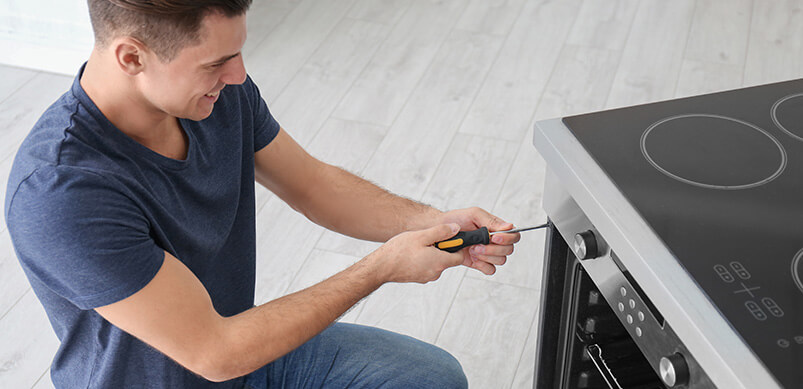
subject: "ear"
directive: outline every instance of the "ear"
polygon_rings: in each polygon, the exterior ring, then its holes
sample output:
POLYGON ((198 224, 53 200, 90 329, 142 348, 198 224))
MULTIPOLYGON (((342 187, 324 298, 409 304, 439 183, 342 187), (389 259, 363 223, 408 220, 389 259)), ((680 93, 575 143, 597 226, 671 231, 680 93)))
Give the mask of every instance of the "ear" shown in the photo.
POLYGON ((136 75, 143 71, 148 57, 151 53, 141 41, 131 37, 123 37, 116 40, 113 45, 116 62, 122 71, 131 76, 136 75))

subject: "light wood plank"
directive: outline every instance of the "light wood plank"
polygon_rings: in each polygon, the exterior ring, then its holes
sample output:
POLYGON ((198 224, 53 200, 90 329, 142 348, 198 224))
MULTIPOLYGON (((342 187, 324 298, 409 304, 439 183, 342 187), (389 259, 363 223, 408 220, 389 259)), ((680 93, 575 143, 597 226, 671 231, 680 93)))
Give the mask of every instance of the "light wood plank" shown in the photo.
POLYGON ((742 65, 737 65, 689 60, 684 60, 682 65, 677 87, 674 97, 683 97, 715 92, 742 87, 744 66, 742 65))
POLYGON ((518 147, 517 143, 503 140, 467 135, 461 135, 454 139, 423 197, 422 201, 444 211, 475 206, 479 206, 488 210, 492 208, 498 197, 510 166, 516 154, 518 147))
POLYGON ((643 0, 640 5, 624 51, 623 57, 607 102, 606 107, 619 107, 673 98, 691 21, 694 14, 694 0, 665 1, 661 0, 643 0))
POLYGON ((16 257, 8 231, 0 232, 0 318, 4 317, 10 310, 30 289, 28 281, 16 257))
POLYGON ((323 228, 314 224, 293 209, 277 197, 273 197, 257 216, 257 268, 255 301, 257 305, 282 296, 286 293, 291 283, 323 232, 323 228))
POLYGON ((748 53, 745 66, 744 85, 749 86, 803 77, 803 28, 803 1, 797 0, 754 1, 748 53))
POLYGON ((492 53, 496 53, 501 43, 500 38, 455 30, 447 40, 409 102, 383 141, 365 172, 365 176, 386 186, 395 193, 414 198, 420 197, 457 130, 457 124, 466 113, 478 88, 474 81, 483 78, 491 64, 492 53))
POLYGON ((640 0, 585 0, 578 14, 571 32, 567 40, 568 44, 601 49, 622 50, 624 46, 640 0))
POLYGON ((377 147, 381 142, 388 130, 387 127, 338 119, 329 119, 324 125, 307 149, 310 154, 323 161, 343 168, 347 170, 358 174, 365 168, 377 147))
MULTIPOLYGON (((495 205, 492 209, 494 214, 520 227, 540 224, 546 221, 547 217, 541 205, 546 164, 531 144, 531 129, 527 137, 520 143, 520 147, 495 205)), ((514 253, 509 257, 506 264, 498 268, 496 274, 492 277, 493 281, 528 288, 539 288, 541 280, 541 263, 543 263, 544 245, 544 234, 543 230, 523 232, 520 243, 516 244, 514 253)), ((477 273, 469 273, 469 277, 484 277, 477 273)))
POLYGON ((357 0, 350 11, 347 16, 351 18, 375 22, 390 25, 394 25, 402 18, 404 14, 411 5, 411 1, 407 0, 357 0))
POLYGON ((534 290, 496 283, 492 281, 466 278, 460 288, 436 344, 453 353, 461 363, 468 378, 470 387, 483 388, 495 388, 506 387, 513 380, 528 333, 529 324, 533 322, 538 292, 534 290), (490 359, 487 350, 497 350, 490 359))
MULTIPOLYGON (((357 262, 361 258, 320 250, 313 250, 288 289, 288 294, 296 292, 314 285, 336 274, 357 262)), ((354 323, 362 309, 366 300, 364 299, 353 307, 345 314, 338 319, 338 321, 354 323)))
POLYGON ((604 108, 605 102, 613 81, 622 52, 582 46, 566 45, 560 56, 554 71, 539 103, 535 116, 536 120, 579 114, 604 108))
POLYGON ((385 284, 366 301, 357 319, 358 324, 373 326, 405 334, 427 342, 434 343, 440 328, 443 324, 452 302, 466 271, 465 267, 459 266, 445 270, 439 280, 425 285, 415 284, 385 284))
POLYGON ((465 6, 466 0, 437 1, 433 0, 412 0, 408 10, 400 20, 341 102, 333 116, 339 118, 391 126, 435 56, 465 6))
POLYGON ((274 196, 274 194, 264 187, 257 183, 255 183, 255 200, 256 205, 255 207, 257 215, 264 207, 274 196))
POLYGON ((748 43, 753 0, 740 0, 728 2, 709 0, 698 0, 675 93, 675 98, 713 92, 740 87, 743 81, 744 66, 748 43))
POLYGON ((524 0, 472 0, 454 28, 475 32, 497 35, 507 35, 511 29, 515 21, 519 16, 525 2, 524 0))
MULTIPOLYGON (((303 0, 271 0, 269 1, 264 2, 267 3, 271 3, 276 7, 280 8, 291 9, 297 5, 303 0)), ((256 1, 252 4, 251 10, 250 8, 249 12, 253 11, 256 1)))
POLYGON ((728 1, 706 0, 697 0, 696 6, 684 58, 691 60, 736 65, 743 65, 747 49, 753 0, 734 0, 728 1))
POLYGON ((0 320, 0 367, 0 380, 6 388, 31 388, 47 369, 50 364, 58 346, 58 341, 51 328, 43 308, 38 301, 33 291, 28 291, 14 308, 0 320))
POLYGON ((0 104, 4 101, 26 83, 38 74, 35 71, 2 65, 0 65, 0 104))
POLYGON ((257 1, 252 4, 247 14, 247 27, 248 37, 242 50, 244 58, 248 58, 255 50, 266 38, 292 11, 298 3, 298 0, 293 0, 289 1, 257 1))
POLYGON ((287 88, 276 100, 272 107, 272 111, 284 128, 291 132, 296 140, 303 145, 307 145, 328 118, 361 70, 368 62, 388 32, 388 26, 375 23, 345 18, 335 29, 289 84, 287 88))
MULTIPOLYGON (((0 190, 0 204, 4 204, 2 205, 5 206, 5 199, 7 192, 7 186, 10 173, 14 160, 14 156, 10 155, 0 162, 0 182, 2 185, 2 190, 0 190)), ((4 232, 7 229, 5 217, 5 211, 0 212, 0 232, 4 232)), ((16 148, 13 152, 16 153, 16 148)))
POLYGON ((536 348, 536 344, 538 333, 538 320, 540 308, 540 304, 536 303, 536 310, 523 351, 511 387, 513 389, 532 389, 533 385, 535 366, 536 348))
POLYGON ((50 370, 48 367, 48 369, 45 373, 36 383, 32 388, 33 389, 55 389, 55 387, 53 383, 52 382, 50 375, 50 370))
POLYGON ((464 119, 460 128, 460 133, 492 136, 511 141, 519 141, 527 131, 537 103, 555 65, 564 42, 581 3, 581 0, 569 0, 565 1, 530 1, 526 4, 505 43, 495 63, 476 98, 464 119))
POLYGON ((250 56, 245 58, 246 64, 254 81, 260 88, 262 95, 269 104, 283 91, 293 77, 318 47, 329 35, 353 4, 355 0, 332 0, 326 1, 302 0, 266 38, 257 46, 253 50, 250 56))

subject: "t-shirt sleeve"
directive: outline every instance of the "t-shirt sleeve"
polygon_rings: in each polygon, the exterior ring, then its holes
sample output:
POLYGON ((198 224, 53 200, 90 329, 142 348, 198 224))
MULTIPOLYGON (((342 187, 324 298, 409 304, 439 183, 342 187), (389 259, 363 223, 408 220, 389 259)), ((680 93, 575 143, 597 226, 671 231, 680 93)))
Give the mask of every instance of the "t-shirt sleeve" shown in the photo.
POLYGON ((244 89, 247 95, 249 101, 252 106, 251 110, 254 116, 254 153, 268 145, 276 136, 279 132, 280 128, 279 124, 272 115, 269 110, 266 103, 262 97, 258 88, 248 75, 244 84, 244 89))
POLYGON ((22 182, 14 193, 9 206, 7 223, 14 246, 21 264, 29 278, 33 277, 81 309, 91 309, 119 301, 142 289, 157 273, 164 259, 164 250, 158 246, 150 236, 149 221, 139 207, 107 178, 78 169, 65 167, 46 167, 35 171, 22 182))

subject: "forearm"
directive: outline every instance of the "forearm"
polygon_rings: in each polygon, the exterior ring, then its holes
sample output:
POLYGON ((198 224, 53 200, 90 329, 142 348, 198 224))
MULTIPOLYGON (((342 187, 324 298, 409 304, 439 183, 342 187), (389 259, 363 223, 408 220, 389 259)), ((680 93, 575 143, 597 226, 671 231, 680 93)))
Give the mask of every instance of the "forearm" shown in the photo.
POLYGON ((391 194, 375 185, 344 170, 322 162, 306 153, 283 129, 273 142, 255 154, 255 177, 258 182, 276 194, 295 209, 318 224, 341 233, 365 240, 384 241, 404 231, 421 229, 442 223, 441 212, 431 207, 391 194))
POLYGON ((214 362, 215 380, 225 380, 245 375, 290 352, 321 332, 351 307, 375 290, 384 283, 385 276, 373 257, 369 256, 349 268, 314 286, 269 302, 234 316, 222 319, 221 328, 223 333, 220 337, 227 352, 219 354, 214 362))
POLYGON ((316 190, 310 192, 303 211, 306 216, 318 224, 335 231, 360 239, 376 241, 385 241, 403 231, 423 229, 439 223, 442 212, 434 208, 388 192, 374 184, 342 169, 329 165, 323 165, 318 174, 320 184, 315 186, 316 190))

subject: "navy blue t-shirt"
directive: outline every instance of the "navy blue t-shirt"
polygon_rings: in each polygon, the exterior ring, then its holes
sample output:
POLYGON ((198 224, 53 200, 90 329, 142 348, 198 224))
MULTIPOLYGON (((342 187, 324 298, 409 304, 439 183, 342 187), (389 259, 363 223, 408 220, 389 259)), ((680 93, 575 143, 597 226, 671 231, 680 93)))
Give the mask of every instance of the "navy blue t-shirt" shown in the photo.
POLYGON ((106 321, 92 309, 119 301, 142 289, 159 271, 166 250, 184 263, 205 286, 218 313, 229 317, 253 307, 255 280, 255 220, 254 153, 272 141, 280 129, 250 78, 243 84, 224 87, 210 117, 201 121, 179 120, 189 140, 186 160, 166 158, 128 137, 104 117, 79 84, 82 68, 69 91, 47 109, 20 147, 10 175, 5 204, 6 219, 17 256, 61 343, 50 368, 55 387, 96 388, 241 388, 242 380, 214 384, 192 373, 164 355, 106 321))

